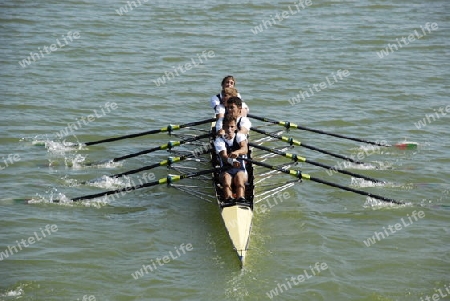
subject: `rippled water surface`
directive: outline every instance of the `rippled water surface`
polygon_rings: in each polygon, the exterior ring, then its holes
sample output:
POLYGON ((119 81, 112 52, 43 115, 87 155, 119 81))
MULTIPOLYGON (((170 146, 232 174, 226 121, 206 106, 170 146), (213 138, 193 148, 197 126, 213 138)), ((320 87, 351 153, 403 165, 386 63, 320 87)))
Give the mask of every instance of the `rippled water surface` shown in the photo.
MULTIPOLYGON (((271 300, 423 300, 436 294, 440 301, 450 295, 449 219, 450 205, 449 115, 450 111, 449 2, 445 0, 427 1, 230 1, 222 3, 209 1, 65 1, 1 1, 0 6, 1 61, 0 210, 0 300, 271 300), (127 187, 165 177, 171 171, 163 166, 133 178, 112 179, 104 176, 120 173, 165 160, 166 150, 112 163, 107 160, 161 145, 180 137, 164 133, 82 147, 76 143, 104 139, 206 119, 212 115, 208 98, 219 92, 221 79, 230 73, 236 77, 238 89, 253 114, 352 137, 392 144, 409 140, 419 144, 414 150, 384 147, 373 150, 367 144, 295 129, 283 133, 308 145, 368 162, 370 166, 348 165, 349 170, 389 182, 377 186, 305 163, 293 167, 320 179, 408 203, 400 207, 370 200, 366 196, 306 180, 286 189, 283 197, 264 199, 257 204, 246 266, 241 270, 215 204, 162 184, 113 197, 72 203, 71 198, 127 187)), ((282 150, 296 153, 310 160, 335 167, 342 161, 300 146, 282 150)), ((205 179, 195 191, 211 195, 210 183, 205 179)), ((286 182, 289 177, 275 174, 266 183, 286 182)), ((199 168, 206 162, 191 161, 177 165, 199 168)), ((269 162, 280 164, 289 159, 273 158, 269 162)), ((182 180, 191 185, 199 185, 197 180, 182 180)), ((253 118, 254 127, 265 123, 253 118)), ((283 146, 273 141, 266 146, 283 146)), ((264 193, 263 182, 257 193, 264 193)), ((283 127, 264 127, 273 131, 283 127)))

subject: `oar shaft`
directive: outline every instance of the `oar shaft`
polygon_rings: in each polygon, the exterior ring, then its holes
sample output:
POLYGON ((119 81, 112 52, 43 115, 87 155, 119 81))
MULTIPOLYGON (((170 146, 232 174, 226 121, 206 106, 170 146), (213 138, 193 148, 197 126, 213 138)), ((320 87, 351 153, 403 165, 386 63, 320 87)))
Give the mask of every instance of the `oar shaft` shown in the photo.
MULTIPOLYGON (((74 202, 81 200, 85 200, 92 199, 118 193, 131 191, 158 185, 161 184, 169 184, 173 182, 181 180, 181 179, 190 178, 206 174, 211 174, 217 169, 208 169, 210 170, 205 170, 193 173, 181 175, 168 176, 152 182, 146 183, 139 185, 113 190, 103 192, 84 196, 79 197, 71 199, 74 202)), ((59 200, 54 200, 55 203, 59 203, 59 200)))
POLYGON ((375 194, 370 193, 365 191, 359 190, 349 187, 330 182, 310 176, 309 180, 320 183, 330 186, 342 189, 348 191, 363 195, 377 199, 387 202, 392 203, 399 204, 404 204, 403 202, 395 200, 395 199, 388 198, 375 194))
POLYGON ((285 169, 274 166, 263 162, 255 161, 251 159, 243 159, 245 160, 259 166, 261 166, 284 173, 289 174, 298 178, 306 179, 315 182, 319 183, 344 190, 367 196, 387 202, 391 203, 400 204, 404 204, 403 202, 388 198, 374 194, 369 193, 365 191, 359 190, 349 187, 330 182, 313 177, 308 174, 304 174, 297 170, 285 169))
POLYGON ((307 163, 313 165, 317 166, 344 174, 346 174, 355 177, 360 178, 376 183, 386 183, 383 181, 379 180, 359 174, 355 173, 342 169, 331 166, 318 162, 312 161, 306 158, 301 157, 296 154, 293 154, 282 152, 278 150, 270 148, 250 142, 249 141, 249 145, 259 149, 274 153, 285 157, 290 159, 294 161, 299 161, 307 163))
POLYGON ((147 131, 139 133, 131 134, 123 136, 110 138, 91 142, 87 142, 83 144, 87 146, 103 143, 116 141, 130 138, 134 138, 146 135, 159 133, 164 132, 170 132, 170 131, 179 129, 187 127, 199 125, 215 121, 215 118, 209 118, 211 119, 201 120, 203 121, 192 122, 180 125, 170 125, 166 127, 159 129, 147 131))
POLYGON ((124 176, 137 173, 145 170, 149 170, 160 166, 164 166, 169 165, 173 163, 182 161, 189 158, 193 158, 199 155, 200 154, 204 154, 210 152, 210 149, 206 149, 208 150, 203 150, 201 153, 195 154, 184 155, 179 157, 170 157, 167 159, 157 163, 132 170, 112 175, 110 177, 114 178, 118 178, 124 176))
POLYGON ((286 137, 271 133, 268 132, 257 128, 252 127, 251 130, 280 140, 288 143, 291 145, 295 145, 304 147, 312 150, 332 156, 338 158, 357 164, 365 164, 364 162, 358 161, 346 156, 341 155, 331 152, 315 147, 306 144, 294 139, 291 137, 286 137))
POLYGON ((116 162, 135 157, 141 155, 150 153, 155 151, 169 149, 176 146, 191 142, 208 137, 211 135, 208 133, 204 134, 179 141, 172 141, 162 145, 153 148, 130 154, 124 156, 118 157, 112 159, 113 162, 116 162))
POLYGON ((387 146, 391 146, 385 144, 366 140, 364 139, 351 137, 339 134, 328 132, 322 130, 314 129, 307 127, 288 122, 278 121, 267 118, 256 116, 252 114, 248 114, 247 116, 251 118, 252 118, 266 122, 283 126, 287 128, 288 129, 293 128, 317 133, 336 137, 354 141, 361 142, 373 145, 382 146, 386 147, 387 146))
MULTIPOLYGON (((114 158, 110 161, 114 162, 118 162, 127 159, 139 156, 140 155, 151 153, 156 151, 166 149, 168 144, 166 144, 162 146, 153 147, 155 148, 145 150, 138 152, 126 155, 119 157, 114 158)), ((174 143, 174 146, 180 145, 174 143)))

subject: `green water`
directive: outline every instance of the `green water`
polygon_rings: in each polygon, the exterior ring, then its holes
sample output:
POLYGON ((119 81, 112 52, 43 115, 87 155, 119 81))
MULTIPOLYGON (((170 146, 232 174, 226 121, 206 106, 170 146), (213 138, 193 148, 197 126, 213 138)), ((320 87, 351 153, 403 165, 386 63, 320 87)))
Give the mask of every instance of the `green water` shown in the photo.
MULTIPOLYGON (((450 199, 448 134, 449 130, 449 1, 314 1, 309 2, 263 1, 226 2, 142 1, 118 14, 126 1, 63 1, 1 1, 0 6, 1 61, 0 210, 0 253, 10 255, 0 261, 0 300, 270 300, 269 294, 276 300, 420 300, 437 293, 440 301, 450 289, 449 225, 448 219, 450 199), (273 198, 257 203, 271 202, 270 211, 259 210, 255 216, 247 262, 242 270, 224 229, 216 205, 164 185, 138 190, 106 203, 50 204, 49 199, 64 196, 71 198, 118 187, 112 183, 100 188, 79 183, 109 174, 122 172, 164 160, 168 153, 162 151, 130 159, 111 166, 85 167, 84 163, 102 161, 166 143, 172 138, 165 133, 79 149, 62 147, 62 142, 92 141, 210 118, 209 97, 219 92, 221 79, 231 73, 237 78, 237 88, 253 114, 354 137, 393 144, 407 140, 419 143, 417 149, 384 148, 373 155, 360 143, 293 129, 285 134, 308 144, 348 156, 358 155, 380 169, 350 169, 390 183, 376 188, 358 184, 351 187, 407 202, 407 206, 370 205, 366 197, 306 180, 285 190, 289 196, 275 206, 273 198), (157 268, 136 279, 132 274, 153 262, 157 268), (156 260, 168 255, 170 260, 161 265, 156 260), (23 199, 41 200, 33 204, 24 204, 23 199), (59 136, 73 129, 65 139, 59 136), (369 237, 376 240, 367 247, 369 237), (166 83, 157 82, 166 75, 166 83)), ((298 166, 307 173, 341 185, 351 185, 351 178, 302 163, 298 166)), ((288 151, 333 166, 341 162, 337 159, 298 146, 288 151)), ((166 166, 153 170, 156 180, 168 174, 166 166)), ((288 159, 276 158, 272 162, 282 163, 288 159)), ((253 119, 255 127, 264 123, 253 119)))

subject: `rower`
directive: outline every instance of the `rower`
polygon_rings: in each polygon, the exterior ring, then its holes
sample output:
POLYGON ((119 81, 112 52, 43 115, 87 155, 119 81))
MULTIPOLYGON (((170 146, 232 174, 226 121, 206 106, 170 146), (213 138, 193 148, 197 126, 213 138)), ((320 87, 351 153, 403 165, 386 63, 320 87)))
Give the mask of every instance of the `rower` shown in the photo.
POLYGON ((231 115, 226 115, 223 121, 224 136, 218 137, 215 139, 214 144, 216 152, 219 156, 222 171, 219 177, 221 185, 223 186, 223 197, 224 201, 223 206, 228 206, 233 205, 237 202, 246 204, 245 195, 245 184, 249 178, 245 166, 245 160, 248 150, 247 138, 245 134, 240 133, 236 133, 237 129, 237 125, 236 118, 231 115), (233 198, 232 184, 235 187, 236 199, 233 198))
MULTIPOLYGON (((225 88, 235 88, 235 84, 236 82, 233 76, 229 75, 225 77, 224 77, 221 83, 222 91, 218 94, 211 97, 210 102, 211 107, 215 110, 217 106, 223 103, 223 93, 225 88)), ((242 111, 243 116, 247 116, 249 110, 248 106, 244 103, 243 104, 243 113, 242 111)), ((238 92, 236 96, 237 96, 241 98, 240 94, 238 92)))
MULTIPOLYGON (((237 121, 237 128, 238 132, 243 134, 248 135, 249 131, 251 127, 251 123, 248 117, 242 116, 242 100, 238 97, 230 97, 227 102, 226 113, 232 115, 237 121)), ((216 132, 220 135, 224 135, 224 129, 222 129, 222 119, 219 119, 216 123, 216 132)))
POLYGON ((224 88, 221 93, 222 97, 221 99, 221 103, 215 107, 216 120, 220 120, 219 119, 224 117, 226 110, 227 103, 228 99, 232 97, 236 97, 240 94, 238 92, 235 88, 227 87, 229 88, 224 88))

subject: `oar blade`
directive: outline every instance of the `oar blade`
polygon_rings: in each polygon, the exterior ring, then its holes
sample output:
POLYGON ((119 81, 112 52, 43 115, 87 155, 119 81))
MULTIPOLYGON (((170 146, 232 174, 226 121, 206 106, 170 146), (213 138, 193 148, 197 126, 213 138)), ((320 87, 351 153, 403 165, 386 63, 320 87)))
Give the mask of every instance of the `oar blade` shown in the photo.
POLYGON ((406 142, 401 142, 394 145, 397 148, 403 150, 412 150, 417 149, 418 145, 418 143, 416 142, 408 142, 404 141, 406 142))

